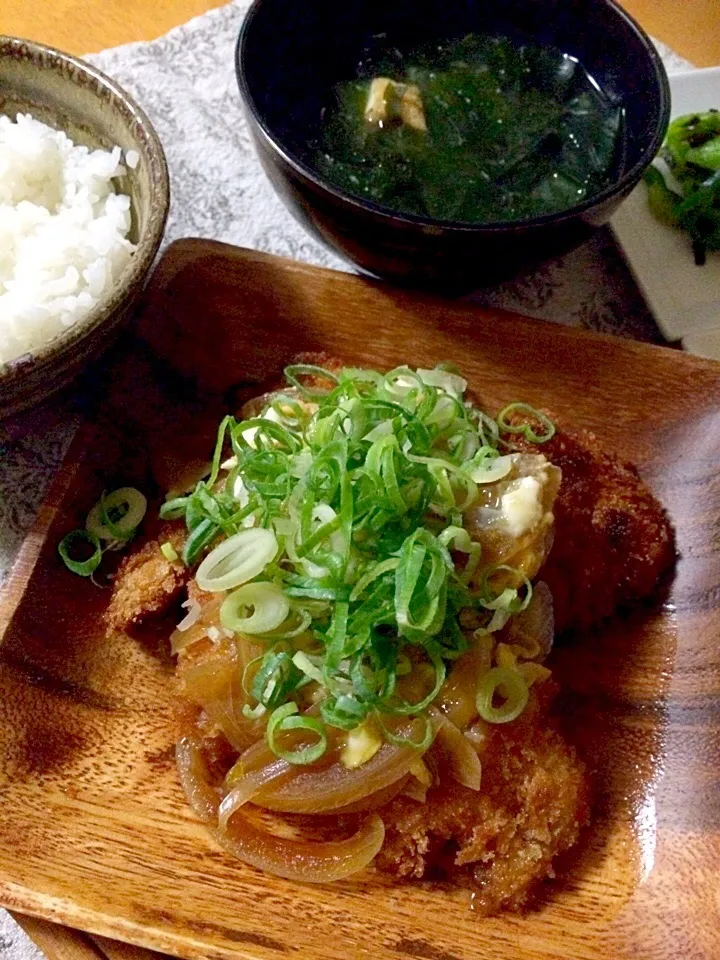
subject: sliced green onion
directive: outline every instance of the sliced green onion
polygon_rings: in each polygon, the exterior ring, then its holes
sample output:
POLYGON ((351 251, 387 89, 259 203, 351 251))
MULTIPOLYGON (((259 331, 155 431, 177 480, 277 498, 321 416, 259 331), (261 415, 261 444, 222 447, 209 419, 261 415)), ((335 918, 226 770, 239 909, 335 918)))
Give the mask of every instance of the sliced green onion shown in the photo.
POLYGON ((297 651, 293 656, 293 662, 297 668, 311 680, 315 681, 321 685, 325 685, 325 677, 320 667, 315 664, 305 652, 301 651, 297 651))
POLYGON ((313 505, 311 514, 312 522, 315 527, 314 532, 302 540, 297 551, 299 557, 304 558, 316 547, 327 539, 332 538, 332 545, 337 552, 341 552, 345 549, 341 533, 339 540, 336 534, 340 533, 341 518, 329 504, 321 503, 313 505))
POLYGON ((498 415, 497 423, 502 433, 522 434, 530 442, 540 444, 547 442, 554 436, 556 429, 554 423, 542 412, 528 404, 519 402, 514 402, 505 407, 498 415), (518 424, 508 423, 507 417, 514 413, 520 413, 528 417, 530 422, 518 424), (542 432, 537 432, 532 425, 533 420, 541 425, 542 432))
POLYGON ((507 456, 485 457, 477 466, 473 468, 470 474, 473 481, 480 484, 486 484, 493 483, 505 478, 512 470, 513 466, 513 455, 505 455, 507 456))
POLYGON ((458 397, 462 396, 467 388, 467 381, 461 376, 454 372, 436 367, 435 369, 426 369, 418 368, 417 374, 424 384, 441 388, 448 394, 453 397, 458 397))
POLYGON ((212 488, 216 481, 219 473, 223 450, 226 433, 231 424, 234 423, 234 417, 227 415, 221 422, 218 432, 214 451, 211 466, 210 476, 206 482, 207 487, 212 488))
POLYGON ((171 543, 169 541, 162 544, 160 548, 163 555, 170 563, 174 562, 178 560, 179 556, 171 543))
POLYGON ((306 632, 312 623, 312 616, 308 610, 303 606, 292 604, 290 608, 289 618, 282 622, 280 627, 267 632, 263 639, 273 642, 277 640, 287 640, 297 637, 306 632))
POLYGON ((242 713, 245 718, 251 720, 259 719, 267 713, 267 707, 262 703, 258 703, 255 707, 251 708, 248 704, 243 704, 242 713))
POLYGON ((457 550, 467 553, 471 551, 474 543, 471 539, 468 531, 459 526, 452 525, 445 528, 438 536, 438 540, 443 546, 448 547, 452 546, 457 550))
POLYGON ((58 551, 67 568, 72 572, 82 577, 90 577, 100 564, 102 557, 102 550, 100 542, 97 536, 88 530, 76 529, 66 535, 58 546, 58 551), (82 544, 85 548, 92 547, 94 552, 84 560, 76 560, 69 554, 82 544))
POLYGON ((369 711, 369 706, 358 701, 355 697, 348 695, 340 695, 336 697, 330 697, 322 702, 320 708, 321 714, 326 724, 344 730, 353 730, 363 722, 369 711))
POLYGON ((241 449, 248 447, 261 453, 277 445, 286 452, 295 453, 299 451, 301 444, 299 439, 291 430, 267 417, 260 417, 243 422, 232 430, 233 444, 241 449))
POLYGON ((280 394, 271 400, 270 407, 280 419, 277 421, 290 430, 297 430, 303 427, 309 418, 310 415, 307 409, 290 396, 284 394, 280 394))
POLYGON ((396 659, 394 650, 386 644, 377 644, 373 647, 358 650, 351 663, 349 673, 353 688, 354 695, 369 705, 382 703, 392 696, 396 686, 396 659))
POLYGON ((484 412, 479 410, 471 410, 469 414, 470 418, 476 423, 478 435, 483 444, 492 448, 497 448, 499 441, 499 427, 497 422, 484 412))
POLYGON ((121 487, 102 497, 98 503, 92 508, 86 519, 86 529, 100 540, 111 541, 124 541, 131 538, 144 518, 147 508, 147 500, 141 492, 132 487, 121 487))
POLYGON ((445 528, 438 537, 439 542, 449 548, 453 548, 460 552, 468 554, 468 561, 458 575, 462 583, 468 583, 472 578, 479 564, 482 554, 482 546, 479 542, 472 540, 467 530, 454 524, 445 528))
POLYGON ((366 435, 362 437, 362 440, 371 443, 383 437, 388 436, 393 434, 393 426, 391 420, 382 420, 373 427, 366 435))
POLYGON ((220 532, 218 526, 211 520, 206 518, 201 520, 191 531, 183 547, 182 558, 184 563, 188 566, 192 566, 196 561, 205 548, 209 546, 217 537, 220 532))
POLYGON ((505 608, 499 608, 494 610, 492 616, 486 626, 478 628, 473 632, 476 638, 489 635, 502 629, 512 617, 512 612, 505 608))
POLYGON ((297 479, 301 479, 306 476, 312 465, 312 453, 308 448, 304 448, 292 456, 290 472, 293 478, 297 479))
POLYGON ((504 610, 510 613, 519 613, 527 607, 532 597, 532 585, 528 578, 519 569, 503 564, 490 566, 484 573, 480 587, 480 602, 485 609, 492 610, 504 610), (499 573, 508 573, 511 578, 520 580, 519 587, 506 587, 498 594, 494 592, 489 579, 499 573), (520 596, 520 589, 523 585, 525 589, 524 595, 520 596))
POLYGON ((261 573, 276 554, 278 549, 277 539, 271 530, 261 528, 244 530, 221 543, 204 558, 196 573, 196 581, 200 589, 211 592, 219 592, 232 589, 252 579, 261 573))
POLYGON ((327 667, 335 670, 346 653, 345 646, 349 608, 349 603, 344 601, 336 600, 331 624, 328 630, 327 641, 327 667))
POLYGON ((415 703, 399 699, 387 702, 384 708, 389 712, 400 715, 420 714, 435 700, 445 680, 446 674, 445 664, 442 658, 433 647, 426 651, 435 671, 435 681, 432 688, 425 697, 415 703))
POLYGON ((327 380, 336 386, 339 382, 338 377, 329 371, 321 367, 310 364, 295 364, 285 367, 284 374, 289 383, 294 386, 305 396, 311 399, 322 399, 327 396, 327 391, 312 390, 306 387, 298 378, 302 376, 310 376, 327 380))
POLYGON ((220 621, 223 627, 235 633, 253 635, 266 633, 275 630, 283 624, 287 618, 290 610, 290 602, 278 585, 272 582, 260 581, 245 584, 227 596, 220 607, 220 621), (247 611, 252 608, 253 612, 248 615, 247 611))
POLYGON ((184 496, 167 500, 160 508, 159 514, 162 519, 176 519, 185 515, 186 509, 190 497, 184 496))
POLYGON ((396 570, 400 562, 399 558, 391 557, 372 566, 364 575, 359 578, 350 594, 349 601, 353 602, 357 600, 371 583, 386 573, 392 572, 396 570))
POLYGON ((253 692, 253 685, 255 677, 262 666, 267 654, 264 656, 258 656, 249 661, 245 666, 242 673, 241 682, 242 689, 247 697, 251 697, 255 696, 253 692), (252 671, 256 668, 254 673, 252 671))
POLYGON ((286 650, 271 650, 263 657, 260 666, 252 680, 251 695, 266 707, 271 709, 283 703, 297 688, 302 678, 302 674, 294 664, 290 653, 286 650))
POLYGON ((391 397, 397 397, 404 398, 413 391, 423 391, 423 383, 419 375, 408 366, 400 366, 388 372, 383 379, 384 388, 391 397))
POLYGON ((412 733, 407 736, 401 734, 397 734, 390 730, 383 722, 380 716, 376 715, 376 719, 383 732, 385 737, 391 744, 402 747, 409 746, 423 752, 427 750, 432 744, 434 737, 434 729, 430 718, 426 715, 415 718, 415 726, 419 721, 422 725, 422 733, 420 737, 413 738, 412 733))
POLYGON ((445 615, 447 573, 454 569, 450 556, 446 548, 426 528, 419 528, 404 541, 400 551, 400 561, 395 574, 395 606, 398 629, 401 635, 411 640, 434 636, 441 628, 445 615))
POLYGON ((365 385, 369 388, 373 386, 377 387, 381 386, 384 376, 377 371, 369 369, 344 367, 340 372, 339 382, 349 382, 356 386, 359 384, 365 385))
POLYGON ((515 720, 523 711, 527 704, 529 696, 527 684, 518 672, 502 667, 493 667, 481 678, 476 699, 477 710, 481 718, 490 723, 505 723, 515 720), (502 706, 495 706, 493 701, 496 695, 504 699, 502 706))
POLYGON ((288 577, 285 590, 288 596, 295 598, 300 598, 318 601, 333 601, 337 600, 339 593, 338 588, 331 586, 327 586, 309 577, 288 577))
POLYGON ((327 737, 322 722, 314 717, 298 714, 298 706, 293 702, 289 702, 275 709, 268 720, 267 731, 267 738, 268 744, 275 755, 290 763, 298 765, 305 765, 312 764, 324 754, 327 748, 327 737), (292 750, 283 750, 275 739, 278 733, 290 731, 303 731, 318 737, 315 743, 292 750))

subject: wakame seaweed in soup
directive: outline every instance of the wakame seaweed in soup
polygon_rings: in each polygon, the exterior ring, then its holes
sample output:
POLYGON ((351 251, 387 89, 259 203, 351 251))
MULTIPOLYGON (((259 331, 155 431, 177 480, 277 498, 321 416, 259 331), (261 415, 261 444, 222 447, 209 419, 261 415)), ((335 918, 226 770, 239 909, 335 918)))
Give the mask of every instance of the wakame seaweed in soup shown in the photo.
POLYGON ((325 107, 313 162, 319 172, 340 188, 399 212, 472 223, 517 220, 564 210, 603 189, 622 163, 623 108, 609 100, 578 62, 557 49, 516 42, 510 38, 469 35, 463 39, 420 49, 407 56, 397 51, 365 59, 358 78, 338 85, 331 104, 325 107))

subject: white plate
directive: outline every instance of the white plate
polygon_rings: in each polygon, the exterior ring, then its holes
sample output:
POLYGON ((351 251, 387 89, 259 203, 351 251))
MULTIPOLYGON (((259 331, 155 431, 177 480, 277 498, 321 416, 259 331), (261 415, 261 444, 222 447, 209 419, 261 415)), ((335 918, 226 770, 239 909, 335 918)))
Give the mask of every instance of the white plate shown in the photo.
MULTIPOLYGON (((695 264, 688 235, 656 221, 648 208, 646 186, 642 182, 626 200, 611 220, 611 226, 632 271, 664 336, 669 340, 682 339, 687 349, 720 359, 720 252, 709 253, 706 264, 700 268, 695 264)), ((672 118, 695 111, 704 111, 712 107, 720 108, 720 67, 716 67, 671 75, 672 118)))

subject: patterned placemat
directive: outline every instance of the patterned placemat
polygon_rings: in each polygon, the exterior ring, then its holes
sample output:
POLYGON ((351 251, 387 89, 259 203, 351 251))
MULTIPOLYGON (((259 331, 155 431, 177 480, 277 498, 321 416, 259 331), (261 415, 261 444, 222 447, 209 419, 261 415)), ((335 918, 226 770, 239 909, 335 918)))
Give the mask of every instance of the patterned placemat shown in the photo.
MULTIPOLYGON (((234 44, 249 0, 237 0, 180 26, 156 41, 126 45, 87 57, 121 83, 144 106, 164 143, 171 174, 172 204, 165 243, 184 236, 212 238, 342 270, 352 268, 307 235, 282 206, 262 173, 241 111, 234 70, 234 44)), ((516 281, 472 295, 473 302, 505 308, 547 320, 649 341, 660 341, 659 333, 608 231, 601 231, 585 245, 516 281)), ((2 583, 77 426, 83 397, 72 390, 39 409, 0 425, 0 579, 2 583)), ((0 960, 37 960, 40 954, 7 914, 0 910, 0 960)), ((657 45, 670 72, 691 66, 662 44, 657 45)))

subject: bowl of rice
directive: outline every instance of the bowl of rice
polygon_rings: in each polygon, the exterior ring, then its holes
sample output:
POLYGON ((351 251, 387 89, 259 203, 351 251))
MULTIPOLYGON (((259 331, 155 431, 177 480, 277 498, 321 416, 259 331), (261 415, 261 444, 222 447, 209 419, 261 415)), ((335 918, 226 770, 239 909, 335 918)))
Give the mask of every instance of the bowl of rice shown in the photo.
POLYGON ((163 148, 147 116, 127 93, 96 68, 64 53, 26 40, 0 36, 0 418, 34 405, 73 380, 80 370, 109 346, 142 289, 162 238, 169 205, 169 183, 163 148))

